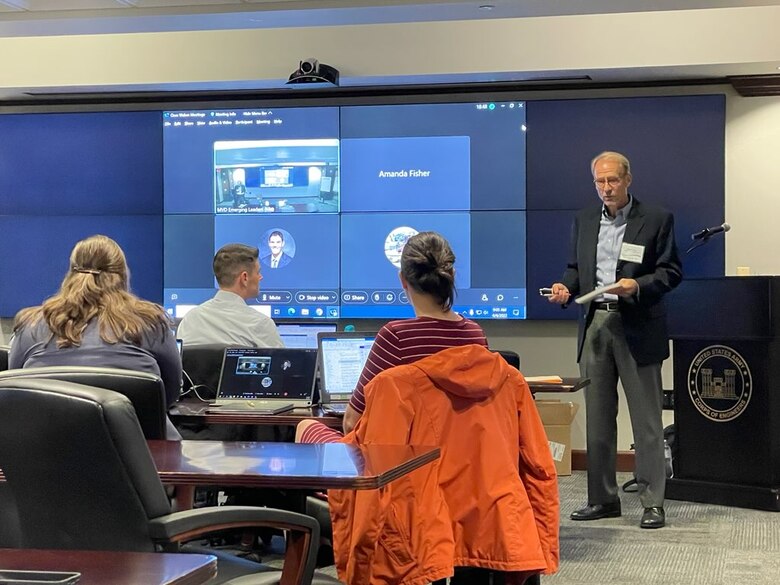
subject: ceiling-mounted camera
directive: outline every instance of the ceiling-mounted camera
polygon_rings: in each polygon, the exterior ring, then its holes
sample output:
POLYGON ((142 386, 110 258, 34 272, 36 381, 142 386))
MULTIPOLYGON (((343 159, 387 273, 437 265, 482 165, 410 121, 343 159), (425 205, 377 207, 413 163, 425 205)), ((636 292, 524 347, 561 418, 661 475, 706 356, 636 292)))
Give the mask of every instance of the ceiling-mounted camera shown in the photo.
POLYGON ((339 71, 335 68, 320 62, 312 57, 299 62, 299 68, 289 76, 287 84, 300 84, 323 83, 334 85, 338 85, 339 77, 339 71))

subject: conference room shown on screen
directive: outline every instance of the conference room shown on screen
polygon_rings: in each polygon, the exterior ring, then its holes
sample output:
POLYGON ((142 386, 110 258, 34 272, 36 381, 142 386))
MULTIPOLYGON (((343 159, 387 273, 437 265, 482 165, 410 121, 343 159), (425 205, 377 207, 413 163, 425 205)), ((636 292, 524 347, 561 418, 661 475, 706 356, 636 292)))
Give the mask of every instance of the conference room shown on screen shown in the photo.
POLYGON ((407 238, 421 231, 438 231, 448 239, 456 255, 456 311, 471 317, 490 319, 522 319, 526 317, 525 248, 525 104, 521 102, 479 103, 461 103, 163 112, 165 238, 165 306, 177 317, 214 295, 216 284, 209 268, 216 249, 234 241, 258 247, 263 277, 260 294, 250 305, 275 318, 389 318, 413 316, 413 310, 399 282, 400 255, 407 238))

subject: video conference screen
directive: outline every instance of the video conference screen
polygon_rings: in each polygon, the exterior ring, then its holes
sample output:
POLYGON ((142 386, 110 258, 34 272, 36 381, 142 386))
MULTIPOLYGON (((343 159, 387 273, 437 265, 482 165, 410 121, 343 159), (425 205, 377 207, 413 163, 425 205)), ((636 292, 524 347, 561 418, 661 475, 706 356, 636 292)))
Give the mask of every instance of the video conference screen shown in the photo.
POLYGON ((570 229, 576 209, 599 204, 589 167, 592 156, 606 149, 624 152, 632 160, 632 194, 640 200, 672 210, 685 278, 718 277, 725 272, 725 237, 715 238, 706 246, 684 255, 692 233, 723 223, 725 216, 725 97, 721 95, 502 101, 416 104, 160 111, 48 112, 0 114, 0 227, 4 241, 0 262, 0 317, 13 317, 21 308, 39 304, 57 291, 68 268, 68 256, 75 242, 99 232, 115 239, 126 253, 132 290, 141 297, 162 304, 175 316, 212 297, 216 289, 211 264, 216 249, 229 242, 242 242, 260 248, 263 277, 260 293, 251 306, 276 318, 293 320, 409 317, 413 313, 398 281, 398 261, 405 240, 416 231, 435 230, 445 234, 455 250, 458 294, 454 309, 474 319, 576 319, 579 312, 548 303, 537 291, 560 279, 567 260, 570 229))
POLYGON ((414 316, 398 278, 401 251, 408 238, 421 231, 438 231, 448 239, 456 255, 456 311, 472 317, 490 319, 522 319, 526 317, 525 247, 526 195, 525 103, 495 102, 267 109, 173 111, 163 112, 165 240, 165 272, 164 305, 176 317, 213 296, 217 287, 211 269, 212 256, 222 245, 237 242, 259 247, 263 278, 259 296, 248 303, 274 318, 389 318, 414 316))

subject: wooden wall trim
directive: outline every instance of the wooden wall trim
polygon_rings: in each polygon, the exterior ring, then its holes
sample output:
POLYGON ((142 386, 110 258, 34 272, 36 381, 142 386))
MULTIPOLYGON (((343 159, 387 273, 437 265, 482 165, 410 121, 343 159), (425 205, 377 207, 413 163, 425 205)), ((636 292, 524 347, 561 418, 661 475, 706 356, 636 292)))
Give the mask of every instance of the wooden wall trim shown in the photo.
MULTIPOLYGON (((632 472, 634 469, 634 451, 620 451, 617 455, 617 471, 622 472, 632 472)), ((572 470, 587 470, 587 454, 585 450, 572 450, 572 470)))

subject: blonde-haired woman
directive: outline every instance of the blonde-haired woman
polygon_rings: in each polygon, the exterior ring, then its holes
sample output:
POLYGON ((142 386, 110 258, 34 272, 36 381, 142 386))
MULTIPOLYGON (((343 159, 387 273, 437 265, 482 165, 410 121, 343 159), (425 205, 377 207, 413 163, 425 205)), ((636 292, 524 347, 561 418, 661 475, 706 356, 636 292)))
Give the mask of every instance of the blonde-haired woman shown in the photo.
MULTIPOLYGON (((103 235, 95 235, 78 242, 71 253, 69 269, 64 278, 59 291, 41 305, 24 309, 17 314, 9 357, 9 368, 19 368, 63 365, 111 367, 154 373, 163 378, 169 407, 179 398, 182 370, 181 361, 168 316, 161 306, 138 298, 129 291, 129 273, 124 253, 115 241, 103 235)), ((169 439, 178 436, 174 428, 169 424, 169 439)))

